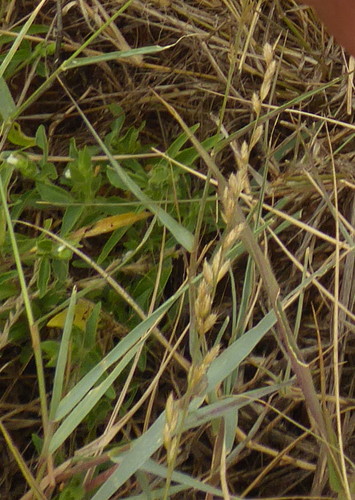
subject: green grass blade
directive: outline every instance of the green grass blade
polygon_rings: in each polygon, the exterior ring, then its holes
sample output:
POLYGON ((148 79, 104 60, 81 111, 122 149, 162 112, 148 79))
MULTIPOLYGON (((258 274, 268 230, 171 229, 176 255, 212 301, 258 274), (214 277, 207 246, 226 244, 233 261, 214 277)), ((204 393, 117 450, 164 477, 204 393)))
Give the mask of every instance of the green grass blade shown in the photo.
POLYGON ((49 416, 50 420, 53 420, 61 398, 62 397, 64 378, 67 360, 69 346, 69 342, 71 334, 75 312, 76 298, 76 288, 74 287, 70 300, 67 314, 65 320, 62 339, 60 345, 56 369, 53 384, 53 392, 50 407, 50 411, 49 416))
POLYGON ((161 318, 183 292, 181 289, 180 292, 174 295, 130 332, 110 353, 87 374, 83 378, 63 399, 59 405, 55 417, 56 422, 66 416, 87 393, 91 390, 94 385, 110 366, 126 354, 161 318))
POLYGON ((17 271, 25 310, 26 314, 32 343, 33 354, 35 359, 40 400, 42 421, 45 435, 48 430, 48 414, 46 389, 43 362, 40 341, 40 337, 37 324, 35 322, 29 293, 21 260, 20 252, 18 247, 15 233, 7 200, 6 186, 4 184, 3 178, 0 174, 0 198, 6 222, 17 271))
MULTIPOLYGON (((220 497, 223 498, 223 492, 217 488, 216 488, 196 479, 195 479, 184 473, 178 472, 173 472, 171 477, 172 481, 182 484, 177 492, 183 491, 192 488, 192 489, 220 497)), ((158 464, 152 459, 148 459, 141 468, 148 474, 163 478, 166 478, 168 474, 168 469, 162 465, 158 464)), ((159 494, 158 491, 152 492, 152 499, 164 498, 163 496, 165 489, 161 489, 159 494)), ((130 500, 145 500, 145 496, 139 495, 134 497, 130 497, 130 500)), ((231 495, 229 500, 240 500, 240 498, 233 495, 231 495)), ((170 487, 169 493, 171 494, 175 491, 176 487, 170 487)))
POLYGON ((133 56, 152 54, 158 53, 171 48, 176 45, 177 41, 176 43, 164 46, 159 45, 142 47, 124 51, 115 51, 95 56, 91 56, 73 59, 67 61, 62 64, 62 70, 65 71, 69 69, 74 69, 76 68, 99 63, 104 62, 126 58, 135 57, 133 56))
POLYGON ((37 6, 30 15, 26 22, 23 26, 11 47, 0 66, 0 78, 2 78, 8 66, 11 62, 17 50, 22 42, 24 37, 33 23, 37 15, 47 0, 41 0, 37 6))
MULTIPOLYGON (((153 455, 162 444, 163 440, 163 434, 165 423, 165 413, 164 411, 146 433, 145 433, 133 443, 131 450, 123 456, 116 458, 120 460, 120 467, 112 474, 108 480, 98 491, 92 500, 107 500, 130 477, 153 455)), ((210 374, 207 390, 210 391, 235 369, 236 365, 235 360, 241 362, 272 325, 273 317, 262 327, 250 330, 252 337, 245 341, 243 337, 248 337, 248 332, 228 349, 230 356, 223 356, 223 352, 219 357, 215 359, 209 371, 212 369, 212 377, 210 374), (227 370, 223 365, 227 360, 227 370), (216 365, 222 366, 220 371, 216 365), (231 353, 231 347, 235 347, 231 353), (231 362, 234 356, 234 363, 231 362), (223 375, 220 374, 222 369, 223 375)), ((256 391, 258 397, 266 391, 274 392, 275 388, 264 388, 256 391)), ((196 398, 196 404, 189 405, 191 409, 198 407, 202 398, 196 398)), ((239 400, 236 404, 243 404, 239 400)), ((223 406, 223 401, 218 404, 223 406)), ((222 407, 218 406, 220 412, 222 407)), ((114 455, 111 459, 115 461, 114 455)), ((229 406, 226 411, 230 410, 229 406)))
POLYGON ((230 375, 251 352, 263 337, 276 323, 276 316, 274 311, 270 311, 257 325, 245 333, 242 337, 238 339, 217 357, 212 363, 207 373, 208 385, 207 392, 211 391, 222 382, 226 377, 230 375))
POLYGON ((185 431, 189 429, 201 426, 216 418, 225 417, 232 409, 235 413, 239 409, 250 404, 252 402, 275 392, 288 385, 290 382, 286 383, 260 388, 222 399, 191 412, 184 423, 183 430, 185 431))
POLYGON ((96 387, 90 390, 86 396, 74 409, 70 414, 62 423, 55 433, 54 433, 49 445, 49 452, 54 453, 65 440, 90 412, 126 367, 133 358, 141 346, 137 344, 127 353, 110 374, 110 375, 105 378, 103 382, 96 387))
MULTIPOLYGON (((140 469, 143 465, 159 448, 163 442, 163 434, 165 423, 165 412, 163 412, 148 430, 134 442, 129 452, 125 454, 119 467, 99 489, 92 498, 92 500, 108 500, 136 471, 140 469)), ((114 455, 112 455, 112 460, 114 460, 114 455)))
MULTIPOLYGON (((12 115, 13 120, 14 119, 21 115, 25 109, 27 109, 32 103, 36 101, 43 92, 48 89, 63 71, 63 66, 73 60, 104 31, 109 24, 115 21, 129 6, 134 0, 127 0, 115 13, 115 14, 108 19, 89 37, 80 46, 68 59, 51 74, 48 77, 41 85, 36 88, 24 103, 17 107, 17 108, 12 115)), ((40 3, 31 15, 29 19, 21 30, 18 37, 12 47, 7 56, 8 57, 11 51, 12 55, 13 55, 22 41, 23 36, 28 30, 38 10, 46 0, 42 0, 40 3)), ((6 68, 10 61, 11 63, 12 56, 6 64, 6 68)), ((0 70, 5 62, 6 58, 0 67, 0 70)), ((4 73, 0 72, 0 78, 4 73)))

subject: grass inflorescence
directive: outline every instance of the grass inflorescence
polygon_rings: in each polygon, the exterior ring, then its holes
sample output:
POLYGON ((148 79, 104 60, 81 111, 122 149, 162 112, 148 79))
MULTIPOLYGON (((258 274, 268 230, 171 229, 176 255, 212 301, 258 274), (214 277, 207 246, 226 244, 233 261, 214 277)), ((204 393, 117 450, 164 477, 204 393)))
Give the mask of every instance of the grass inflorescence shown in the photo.
POLYGON ((354 173, 353 62, 327 34, 312 11, 294 1, 242 0, 87 2, 5 2, 0 8, 0 240, 1 456, 5 471, 0 482, 0 498, 37 499, 182 499, 299 498, 351 500, 355 492, 354 417, 354 232, 355 218, 354 173))

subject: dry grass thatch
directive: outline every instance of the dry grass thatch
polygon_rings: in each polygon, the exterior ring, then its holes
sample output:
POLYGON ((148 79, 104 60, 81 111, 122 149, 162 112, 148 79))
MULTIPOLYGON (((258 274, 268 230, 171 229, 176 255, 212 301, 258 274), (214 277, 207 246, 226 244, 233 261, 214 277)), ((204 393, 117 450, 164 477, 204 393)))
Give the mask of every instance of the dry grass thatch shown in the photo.
MULTIPOLYGON (((340 420, 342 427, 342 449, 351 483, 355 458, 354 437, 354 227, 355 223, 354 134, 353 63, 331 39, 310 10, 291 0, 171 0, 134 1, 114 22, 103 25, 122 4, 116 1, 83 0, 63 3, 61 61, 65 60, 97 30, 104 29, 81 54, 91 56, 152 45, 171 46, 164 51, 95 64, 66 72, 25 109, 19 120, 27 135, 34 135, 39 124, 44 124, 48 133, 50 158, 60 166, 68 159, 68 138, 75 136, 78 144, 91 144, 95 142, 67 94, 73 97, 102 138, 108 131, 112 118, 108 105, 115 103, 123 108, 129 125, 139 127, 143 121, 142 142, 155 145, 159 153, 165 151, 181 132, 181 126, 167 105, 189 126, 201 123, 195 137, 201 141, 221 130, 226 139, 213 158, 225 180, 233 173, 244 172, 242 193, 238 193, 245 215, 259 209, 249 221, 270 222, 258 241, 263 253, 268 255, 283 298, 290 298, 285 309, 304 359, 310 367, 320 403, 328 408, 335 429, 340 420), (310 274, 313 280, 297 294, 293 293, 310 274)), ((183 433, 175 458, 177 469, 225 491, 242 498, 334 498, 329 486, 324 447, 320 444, 301 389, 295 384, 240 409, 233 450, 222 459, 221 430, 207 424, 183 433)), ((213 282, 213 287, 194 290, 201 308, 201 294, 212 294, 211 303, 202 314, 184 304, 171 327, 176 342, 194 313, 206 355, 212 348, 216 336, 225 319, 240 311, 247 271, 253 274, 239 335, 253 327, 270 309, 270 299, 258 272, 249 262, 246 253, 228 255, 227 250, 216 267, 219 272, 228 260, 229 270, 213 282)), ((8 344, 3 352, 4 365, 0 374, 2 421, 34 476, 39 465, 30 438, 32 432, 40 433, 39 405, 33 365, 21 364, 14 346, 8 344)), ((165 408, 168 394, 173 390, 177 401, 190 389, 186 371, 174 361, 167 364, 147 402, 143 396, 158 372, 165 349, 159 344, 149 350, 146 373, 136 380, 139 386, 133 400, 142 402, 120 430, 126 443, 141 435, 165 408)), ((275 332, 271 330, 244 361, 235 377, 233 393, 241 393, 291 377, 291 364, 275 340, 275 332)), ((165 293, 175 293, 185 274, 202 271, 204 259, 212 267, 214 245, 220 238, 218 213, 214 214, 216 232, 202 232, 193 270, 187 256, 180 252, 165 293)), ((4 446, 1 453, 6 470, 0 485, 3 498, 29 498, 13 454, 4 446)), ((27 66, 8 82, 15 101, 20 105, 44 82, 27 66)), ((22 24, 37 2, 8 0, 4 9, 0 35, 11 32, 14 26, 22 24)), ((48 0, 40 11, 35 23, 51 27, 47 39, 56 41, 56 3, 48 0)), ((82 431, 63 450, 63 463, 100 435, 86 437, 82 431)), ((191 174, 192 191, 201 191, 210 169, 201 159, 198 175, 191 174)), ((112 498, 125 498, 142 490, 133 475, 112 498)), ((14 325, 23 310, 14 297, 11 304, 4 302, 1 311, 5 316, 11 308, 14 325)), ((59 469, 60 459, 54 466, 57 485, 66 484, 76 467, 71 462, 68 475, 59 469)), ((190 490, 172 496, 177 499, 210 499, 214 496, 190 490)), ((166 463, 172 443, 168 441, 155 456, 157 462, 166 463)), ((40 225, 45 218, 39 210, 27 211, 29 221, 40 225)), ((226 349, 233 333, 230 319, 219 350, 226 349)), ((72 278, 80 286, 93 276, 74 270, 72 278)), ((190 364, 189 344, 185 338, 177 350, 190 364)), ((82 249, 95 259, 95 242, 82 249)), ((86 477, 88 488, 97 485, 89 473, 86 477)), ((28 35, 35 46, 43 35, 28 35)), ((26 186, 18 179, 17 192, 26 192, 26 186)), ((101 340, 109 351, 111 340, 101 340)), ((35 149, 28 155, 39 158, 35 149)))

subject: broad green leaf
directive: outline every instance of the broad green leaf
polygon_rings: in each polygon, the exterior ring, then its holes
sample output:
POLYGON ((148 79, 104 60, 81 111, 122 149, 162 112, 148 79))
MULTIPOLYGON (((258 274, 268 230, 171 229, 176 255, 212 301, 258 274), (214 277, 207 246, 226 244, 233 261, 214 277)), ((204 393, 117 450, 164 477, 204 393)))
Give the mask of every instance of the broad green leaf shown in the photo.
POLYGON ((32 137, 27 136, 22 130, 20 124, 17 122, 13 122, 8 132, 6 137, 8 141, 15 145, 23 147, 31 147, 36 145, 36 139, 32 137))
POLYGON ((193 234, 175 220, 164 210, 159 206, 145 194, 142 191, 137 185, 122 168, 109 152, 106 148, 106 153, 108 155, 112 165, 115 169, 122 182, 125 184, 126 188, 130 191, 143 203, 146 208, 157 216, 160 221, 172 234, 179 243, 187 250, 191 252, 193 248, 194 240, 193 234))
POLYGON ((46 134, 45 128, 42 124, 37 128, 35 140, 36 140, 36 144, 43 152, 44 161, 47 161, 48 153, 48 142, 46 134))
POLYGON ((3 77, 0 77, 0 100, 1 104, 0 111, 0 115, 3 121, 6 121, 16 109, 16 105, 9 90, 8 86, 6 82, 3 77))
POLYGON ((175 238, 186 250, 190 252, 193 250, 194 242, 193 234, 175 220, 164 210, 160 206, 144 193, 125 171, 113 156, 92 126, 84 114, 81 114, 82 117, 95 139, 109 159, 111 164, 112 165, 121 181, 125 186, 136 198, 142 202, 146 209, 155 214, 160 221, 172 234, 175 238))
POLYGON ((47 184, 39 182, 35 184, 40 195, 42 200, 49 203, 66 204, 73 203, 74 201, 72 195, 62 188, 53 184, 47 184))
POLYGON ((67 236, 69 232, 73 229, 85 211, 85 207, 82 203, 77 205, 72 205, 67 207, 63 216, 61 229, 60 233, 61 237, 67 236))

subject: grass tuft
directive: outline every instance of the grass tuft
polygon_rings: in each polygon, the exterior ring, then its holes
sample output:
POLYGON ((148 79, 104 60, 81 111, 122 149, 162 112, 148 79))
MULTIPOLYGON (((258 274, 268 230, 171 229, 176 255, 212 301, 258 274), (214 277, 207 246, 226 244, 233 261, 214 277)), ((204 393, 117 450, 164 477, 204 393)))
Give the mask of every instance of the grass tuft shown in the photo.
POLYGON ((233 0, 122 2, 2 2, 0 33, 0 310, 1 457, 7 474, 0 479, 0 498, 29 499, 213 499, 270 498, 351 500, 355 491, 353 350, 355 250, 353 60, 330 38, 311 10, 293 1, 233 0))

